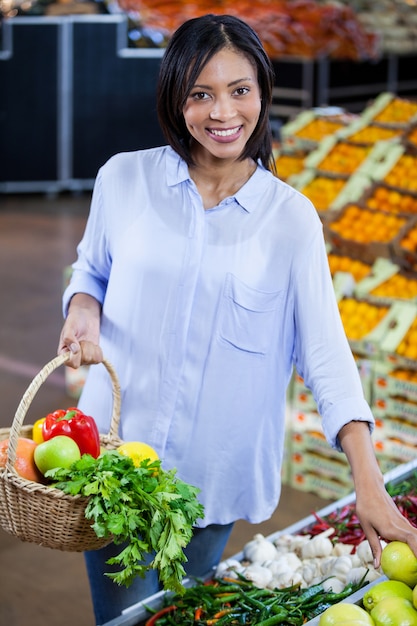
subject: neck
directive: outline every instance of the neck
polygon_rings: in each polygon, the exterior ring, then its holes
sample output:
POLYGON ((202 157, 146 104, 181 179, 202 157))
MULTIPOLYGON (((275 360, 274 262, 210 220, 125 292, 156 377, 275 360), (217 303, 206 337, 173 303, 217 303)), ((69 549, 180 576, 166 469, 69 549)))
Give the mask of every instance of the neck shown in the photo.
POLYGON ((243 161, 234 161, 229 164, 225 164, 223 160, 217 163, 205 164, 198 164, 189 168, 190 177, 195 183, 203 201, 204 208, 208 209, 218 205, 222 200, 235 194, 249 179, 256 169, 256 163, 251 159, 247 159, 243 161))

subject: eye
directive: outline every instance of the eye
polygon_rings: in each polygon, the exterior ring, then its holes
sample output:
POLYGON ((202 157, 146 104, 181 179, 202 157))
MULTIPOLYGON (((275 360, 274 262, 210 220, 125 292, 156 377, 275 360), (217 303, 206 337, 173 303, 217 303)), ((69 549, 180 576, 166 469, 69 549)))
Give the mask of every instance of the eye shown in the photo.
POLYGON ((239 96, 244 95, 250 92, 250 89, 247 87, 245 87, 241 86, 243 87, 238 87, 235 91, 235 93, 239 96))
POLYGON ((209 98, 208 94, 206 92, 198 91, 200 92, 195 92, 191 94, 190 93, 190 98, 197 101, 205 100, 205 99, 209 98))

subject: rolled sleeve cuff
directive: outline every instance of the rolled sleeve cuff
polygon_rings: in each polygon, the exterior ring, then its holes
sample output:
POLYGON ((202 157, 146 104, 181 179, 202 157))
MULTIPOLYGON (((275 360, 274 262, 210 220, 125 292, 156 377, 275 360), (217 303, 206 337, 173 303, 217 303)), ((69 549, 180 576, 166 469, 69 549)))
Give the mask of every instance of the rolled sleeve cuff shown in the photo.
POLYGON ((63 315, 66 319, 71 298, 77 293, 86 293, 94 298, 103 305, 105 291, 98 283, 85 277, 78 277, 74 273, 73 278, 68 286, 65 290, 63 295, 62 302, 63 315))
POLYGON ((363 421, 368 422, 371 434, 375 425, 375 421, 370 408, 365 399, 360 399, 356 398, 349 398, 331 406, 323 416, 323 429, 326 439, 333 448, 342 451, 338 437, 338 434, 343 426, 352 421, 363 421))

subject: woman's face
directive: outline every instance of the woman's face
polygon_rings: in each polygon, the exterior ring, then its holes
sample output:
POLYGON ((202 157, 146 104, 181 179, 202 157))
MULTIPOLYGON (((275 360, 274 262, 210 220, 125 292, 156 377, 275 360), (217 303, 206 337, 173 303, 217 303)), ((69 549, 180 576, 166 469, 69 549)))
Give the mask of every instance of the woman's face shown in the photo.
POLYGON ((237 159, 241 155, 248 140, 255 129, 261 110, 261 98, 256 69, 244 55, 226 47, 214 55, 202 70, 190 92, 183 110, 184 119, 188 130, 197 144, 192 149, 193 156, 203 154, 219 159, 237 159))

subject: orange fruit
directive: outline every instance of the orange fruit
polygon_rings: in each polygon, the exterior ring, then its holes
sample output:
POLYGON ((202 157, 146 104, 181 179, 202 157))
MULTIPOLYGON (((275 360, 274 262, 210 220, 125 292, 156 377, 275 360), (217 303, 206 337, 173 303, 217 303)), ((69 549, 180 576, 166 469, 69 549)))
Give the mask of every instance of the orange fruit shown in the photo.
MULTIPOLYGON (((24 478, 36 482, 42 482, 42 475, 36 466, 34 459, 34 452, 38 444, 30 438, 18 438, 16 456, 14 467, 17 473, 24 478)), ((0 442, 0 467, 6 467, 9 439, 0 442)))

